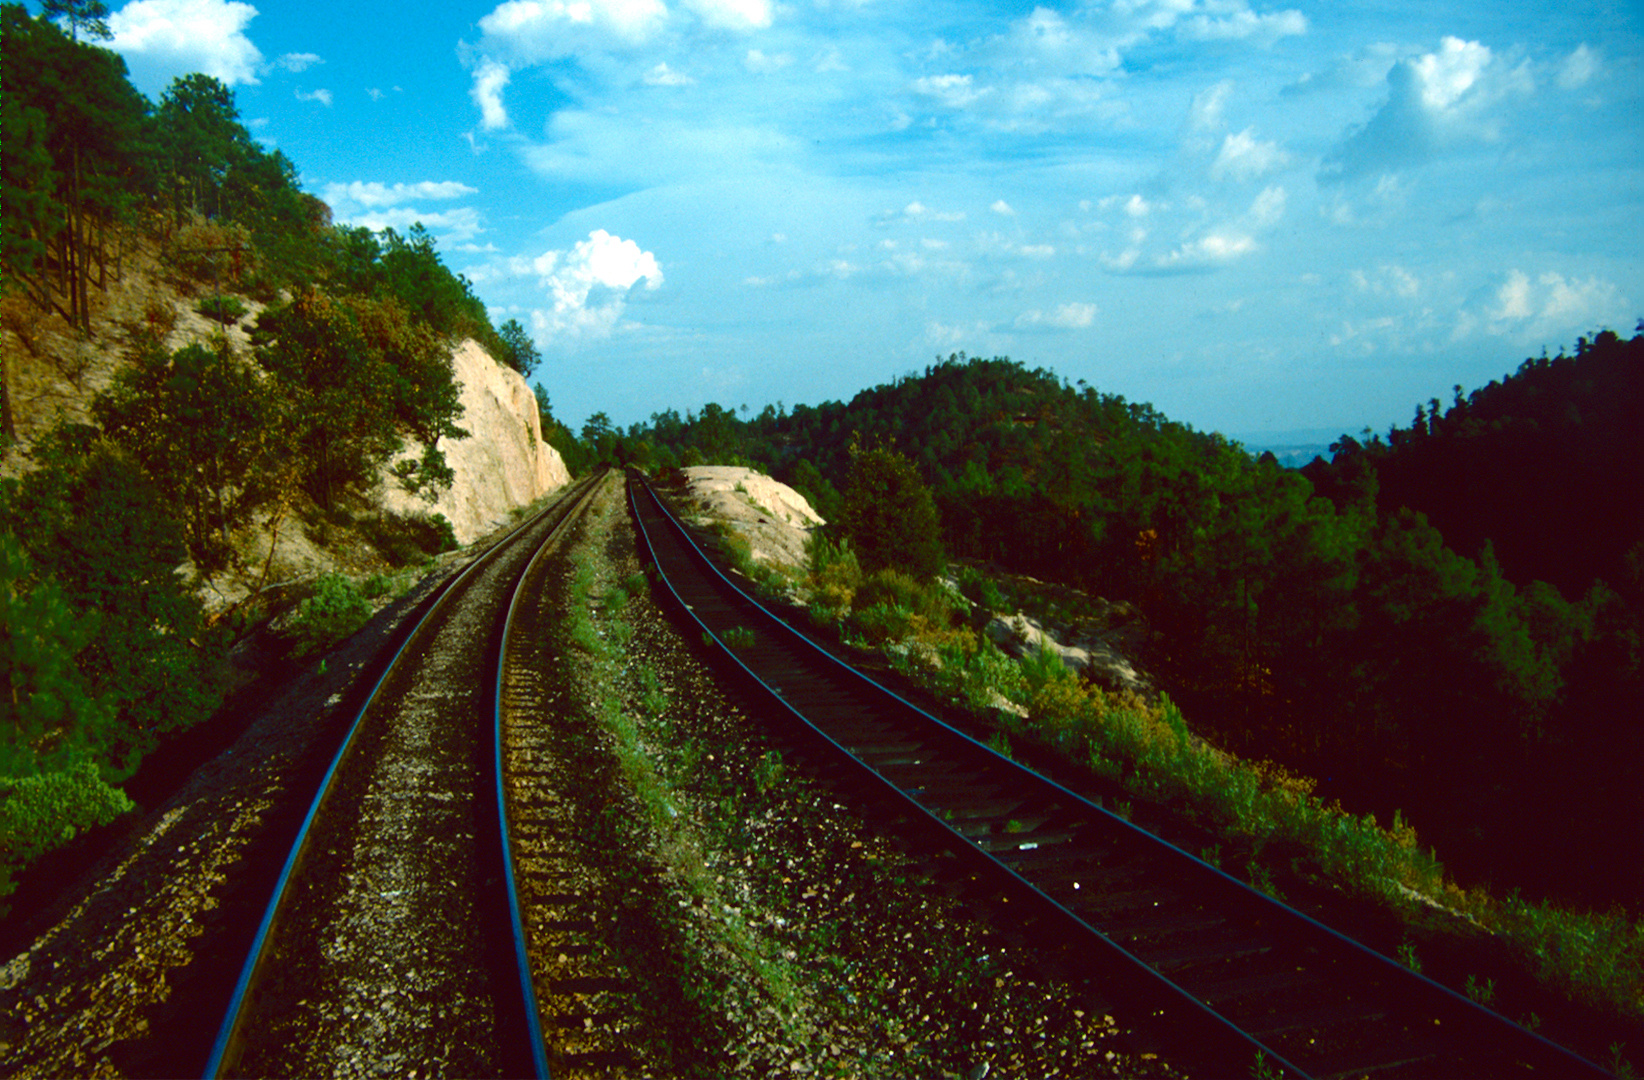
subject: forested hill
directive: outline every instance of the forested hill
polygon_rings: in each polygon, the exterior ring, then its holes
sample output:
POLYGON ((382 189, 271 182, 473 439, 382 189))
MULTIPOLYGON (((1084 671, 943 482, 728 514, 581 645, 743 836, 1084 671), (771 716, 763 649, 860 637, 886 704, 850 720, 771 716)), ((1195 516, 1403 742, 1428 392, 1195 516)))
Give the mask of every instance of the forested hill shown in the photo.
POLYGON ((1415 429, 1361 442, 1343 437, 1334 460, 1300 472, 1249 455, 1237 443, 1169 420, 1155 409, 1003 359, 951 358, 840 403, 767 409, 752 417, 712 404, 697 414, 660 413, 622 433, 597 415, 583 431, 589 453, 658 465, 743 461, 764 467, 809 495, 827 517, 836 512, 853 442, 894 446, 911 458, 935 495, 948 556, 985 561, 1140 604, 1158 637, 1148 661, 1193 720, 1235 751, 1278 758, 1315 775, 1357 810, 1405 811, 1461 872, 1572 899, 1644 901, 1640 868, 1605 857, 1602 840, 1644 813, 1636 762, 1644 759, 1640 670, 1640 542, 1637 390, 1644 340, 1603 333, 1569 357, 1528 362, 1519 375, 1464 397, 1436 421, 1425 405, 1415 429), (1433 521, 1458 530, 1454 542, 1433 521))
POLYGON ((1344 478, 1369 465, 1378 477, 1377 503, 1384 512, 1407 506, 1425 513, 1455 551, 1476 556, 1488 541, 1506 577, 1521 585, 1538 580, 1554 583, 1568 596, 1579 596, 1598 578, 1616 584, 1637 580, 1644 560, 1644 502, 1627 494, 1644 491, 1644 339, 1624 340, 1607 331, 1578 341, 1575 354, 1526 360, 1515 373, 1464 396, 1458 385, 1448 409, 1437 398, 1417 407, 1412 425, 1364 443, 1345 438, 1335 446, 1334 462, 1316 461, 1304 471, 1321 491, 1338 491, 1344 478))

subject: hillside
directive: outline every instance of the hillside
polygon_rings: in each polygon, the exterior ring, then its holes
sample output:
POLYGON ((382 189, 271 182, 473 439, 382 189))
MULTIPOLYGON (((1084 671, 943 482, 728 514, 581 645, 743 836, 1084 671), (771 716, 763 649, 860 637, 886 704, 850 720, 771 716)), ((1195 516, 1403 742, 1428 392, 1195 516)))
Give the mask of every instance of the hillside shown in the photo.
POLYGON ((130 86, 122 59, 8 3, 0 6, 5 144, 0 245, 0 830, 0 915, 16 872, 83 830, 109 821, 132 807, 120 787, 155 749, 208 719, 229 690, 346 637, 444 550, 477 538, 568 477, 560 455, 543 441, 541 405, 524 381, 536 353, 516 323, 496 329, 466 280, 448 270, 420 225, 403 234, 332 225, 327 205, 299 188, 293 163, 251 139, 227 87, 203 74, 177 79, 155 104, 130 86), (258 644, 231 665, 228 651, 253 633, 258 644))
POLYGON ((1499 443, 1526 428, 1484 411, 1502 396, 1534 399, 1563 416, 1570 410, 1517 378, 1477 393, 1453 418, 1464 453, 1447 473, 1406 462, 1405 434, 1369 453, 1345 437, 1328 475, 1251 458, 1236 442, 1174 422, 1150 407, 1002 359, 952 358, 851 399, 743 418, 714 404, 695 414, 663 413, 597 446, 607 457, 663 465, 745 461, 762 466, 803 493, 834 522, 855 443, 899 448, 931 487, 947 555, 1138 605, 1153 633, 1142 661, 1198 729, 1239 755, 1271 759, 1319 781, 1319 794, 1389 822, 1398 810, 1463 878, 1598 907, 1644 903, 1640 866, 1609 857, 1608 840, 1644 811, 1636 764, 1644 755, 1638 728, 1640 595, 1621 555, 1644 538, 1623 481, 1638 430, 1617 380, 1636 380, 1643 340, 1603 334, 1572 359, 1527 364, 1615 407, 1581 409, 1558 431, 1580 433, 1582 450, 1562 450, 1528 475, 1499 443), (1453 542, 1433 521, 1470 503, 1390 495, 1406 473, 1471 490, 1474 505, 1547 506, 1525 477, 1540 476, 1562 509, 1503 518, 1522 527, 1494 535, 1504 551, 1529 534, 1584 565, 1571 592, 1510 572, 1477 543, 1453 542))

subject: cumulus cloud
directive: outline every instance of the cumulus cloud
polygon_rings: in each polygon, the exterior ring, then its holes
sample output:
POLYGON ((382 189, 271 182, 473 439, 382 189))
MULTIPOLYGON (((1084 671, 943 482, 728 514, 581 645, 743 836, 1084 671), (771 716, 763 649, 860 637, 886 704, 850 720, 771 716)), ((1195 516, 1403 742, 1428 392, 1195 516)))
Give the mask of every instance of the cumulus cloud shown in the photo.
POLYGON ((301 101, 314 101, 329 107, 333 104, 333 96, 330 90, 324 88, 309 92, 295 90, 295 97, 301 101))
POLYGON ((1447 147, 1466 139, 1492 139, 1497 131, 1489 108, 1510 94, 1526 94, 1534 88, 1526 65, 1512 68, 1481 43, 1446 36, 1438 51, 1395 63, 1387 75, 1389 99, 1366 124, 1350 132, 1326 161, 1319 178, 1325 181, 1353 179, 1422 164, 1447 147))
POLYGON ((496 130, 507 127, 508 122, 507 112, 502 100, 502 92, 510 81, 511 73, 507 65, 486 58, 475 67, 470 97, 481 110, 481 123, 484 130, 496 130))
POLYGON ((967 107, 992 92, 992 88, 973 86, 973 75, 951 73, 942 75, 921 77, 912 84, 915 93, 932 98, 945 107, 959 109, 967 107))
POLYGON ((1561 344, 1565 337, 1590 330, 1592 326, 1619 322, 1629 310, 1627 302, 1613 283, 1592 276, 1584 280, 1568 279, 1555 272, 1545 272, 1533 280, 1522 271, 1514 268, 1496 290, 1493 303, 1484 312, 1491 332, 1519 340, 1542 341, 1557 339, 1561 344))
POLYGON ((1226 136, 1210 170, 1211 179, 1216 180, 1231 179, 1242 182, 1252 180, 1288 165, 1289 156, 1276 142, 1259 140, 1254 137, 1253 128, 1247 128, 1239 133, 1226 136))
POLYGON ((769 74, 780 70, 790 65, 793 59, 791 55, 784 53, 769 55, 758 49, 749 49, 744 58, 744 67, 749 71, 756 74, 769 74))
POLYGON ((1599 57, 1586 43, 1582 44, 1560 62, 1557 69, 1556 78, 1557 83, 1562 89, 1571 90, 1584 86, 1598 74, 1601 67, 1599 57))
POLYGON ((1017 212, 1004 199, 997 199, 989 208, 992 212, 1006 216, 1015 216, 1017 212))
POLYGON ((772 6, 769 0, 684 0, 684 6, 696 14, 704 24, 714 28, 741 31, 765 28, 772 24, 772 6))
POLYGON ((661 0, 508 0, 480 20, 485 55, 521 62, 532 63, 563 57, 585 50, 629 49, 643 44, 663 27, 669 13, 661 0))
POLYGON ((1382 264, 1373 271, 1356 269, 1350 273, 1350 280, 1357 291, 1380 297, 1395 296, 1404 299, 1415 299, 1421 291, 1421 280, 1405 267, 1394 264, 1382 264))
POLYGON ((300 73, 315 65, 324 63, 323 59, 315 53, 286 53, 274 61, 274 66, 293 73, 300 73))
POLYGON ((1036 309, 1025 312, 1015 320, 1015 327, 1022 329, 1032 329, 1041 328, 1071 330, 1087 328, 1093 324, 1098 311, 1096 304, 1080 302, 1070 302, 1059 306, 1048 312, 1036 309))
POLYGON ((322 198, 330 206, 338 222, 379 231, 390 227, 402 232, 418 222, 443 240, 458 245, 472 241, 483 229, 479 212, 471 207, 458 207, 443 211, 430 212, 419 208, 420 203, 456 200, 477 193, 477 189, 452 181, 385 184, 355 181, 348 183, 331 183, 323 189, 322 198))
POLYGON ((647 292, 661 287, 664 277, 654 253, 642 250, 637 243, 598 229, 568 251, 550 250, 530 262, 553 306, 532 310, 532 323, 538 339, 585 339, 609 336, 621 321, 629 291, 642 280, 647 292))
POLYGON ((345 184, 333 183, 325 187, 324 200, 334 208, 353 206, 368 208, 399 205, 418 200, 448 200, 478 193, 477 189, 455 181, 425 181, 412 184, 398 183, 389 186, 379 182, 355 182, 345 184))
POLYGON ((695 81, 689 76, 673 70, 664 62, 659 62, 645 73, 642 80, 647 86, 678 87, 694 85, 695 81))
POLYGON ((1181 36, 1190 40, 1206 41, 1219 40, 1248 40, 1267 47, 1282 37, 1305 34, 1309 24, 1301 12, 1293 9, 1260 15, 1244 7, 1224 15, 1214 14, 1199 14, 1185 21, 1180 30, 1181 36))
POLYGON ((1205 134, 1220 131, 1223 126, 1223 110, 1235 84, 1230 80, 1223 80, 1194 96, 1189 110, 1188 129, 1191 134, 1205 134))
POLYGON ((263 57, 243 31, 258 12, 251 4, 228 0, 133 0, 107 18, 111 36, 109 46, 125 58, 135 80, 141 88, 164 87, 173 77, 201 71, 229 85, 257 84, 263 57))

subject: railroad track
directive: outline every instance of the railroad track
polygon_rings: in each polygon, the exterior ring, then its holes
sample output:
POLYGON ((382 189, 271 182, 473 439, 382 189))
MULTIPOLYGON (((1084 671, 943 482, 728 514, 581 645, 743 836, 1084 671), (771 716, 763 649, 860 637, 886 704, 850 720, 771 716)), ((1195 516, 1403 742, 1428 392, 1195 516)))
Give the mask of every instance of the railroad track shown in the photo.
POLYGON ((1602 1076, 1608 1074, 1549 1041, 1362 946, 993 751, 894 694, 793 630, 724 576, 637 474, 628 485, 637 527, 668 592, 723 649, 780 729, 893 810, 910 843, 959 860, 985 893, 997 896, 1020 929, 1053 948, 1057 965, 1122 994, 1167 1040, 1170 1059, 1209 1076, 1264 1074, 1300 1077, 1602 1076))
POLYGON ((583 480, 448 582, 391 661, 351 726, 299 831, 240 975, 207 1066, 207 1075, 342 1075, 415 1070, 425 1075, 547 1075, 547 1065, 511 851, 533 828, 504 793, 501 700, 509 623, 544 553, 614 474, 583 480))

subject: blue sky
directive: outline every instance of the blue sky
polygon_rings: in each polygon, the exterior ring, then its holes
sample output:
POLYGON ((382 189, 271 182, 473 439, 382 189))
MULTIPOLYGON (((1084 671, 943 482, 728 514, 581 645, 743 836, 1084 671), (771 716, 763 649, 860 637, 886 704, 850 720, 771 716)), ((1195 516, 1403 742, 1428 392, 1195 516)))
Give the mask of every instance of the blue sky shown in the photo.
POLYGON ((138 87, 155 99, 173 75, 201 69, 235 86, 242 115, 258 138, 285 151, 340 221, 399 228, 420 219, 494 312, 531 328, 546 359, 539 374, 560 416, 576 425, 597 409, 626 425, 660 409, 842 399, 955 351, 1008 356, 1155 406, 1194 427, 1236 434, 1406 424, 1417 402, 1482 383, 1601 326, 1630 334, 1644 310, 1644 14, 1636 3, 1248 3, 1244 0, 1110 0, 1037 6, 945 0, 509 0, 505 3, 130 0, 110 20, 138 87))

